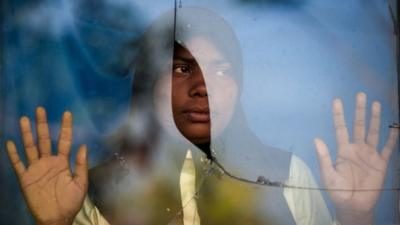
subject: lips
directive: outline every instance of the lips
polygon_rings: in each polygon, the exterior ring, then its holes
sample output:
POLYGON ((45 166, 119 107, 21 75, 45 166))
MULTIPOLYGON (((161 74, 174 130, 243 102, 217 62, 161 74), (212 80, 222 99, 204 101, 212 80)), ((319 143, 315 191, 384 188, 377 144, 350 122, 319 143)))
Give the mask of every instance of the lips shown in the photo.
POLYGON ((209 108, 207 107, 191 107, 193 108, 189 108, 182 111, 183 115, 192 122, 195 123, 207 123, 210 121, 209 108))

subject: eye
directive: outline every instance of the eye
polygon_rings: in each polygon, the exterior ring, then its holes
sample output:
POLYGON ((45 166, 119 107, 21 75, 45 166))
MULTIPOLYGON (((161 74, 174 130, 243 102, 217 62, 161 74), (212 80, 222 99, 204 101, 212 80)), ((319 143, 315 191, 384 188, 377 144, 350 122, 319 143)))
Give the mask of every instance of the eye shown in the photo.
POLYGON ((189 65, 181 64, 177 64, 179 65, 174 65, 173 70, 174 73, 185 75, 190 75, 192 73, 192 69, 189 65))
POLYGON ((226 75, 226 71, 224 70, 218 70, 217 72, 216 70, 216 75, 220 77, 222 77, 226 75))
POLYGON ((227 65, 223 64, 218 66, 217 67, 215 71, 215 74, 219 77, 223 77, 229 75, 231 73, 231 69, 230 65, 226 64, 227 65))

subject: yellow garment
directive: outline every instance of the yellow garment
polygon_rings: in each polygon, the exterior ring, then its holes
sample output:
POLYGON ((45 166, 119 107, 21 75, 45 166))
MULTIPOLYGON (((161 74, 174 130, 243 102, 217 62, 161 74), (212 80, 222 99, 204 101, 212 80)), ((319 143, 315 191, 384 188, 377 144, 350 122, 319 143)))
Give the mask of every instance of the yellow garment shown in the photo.
MULTIPOLYGON (((190 150, 188 150, 185 160, 183 164, 180 179, 181 198, 182 202, 183 214, 184 225, 200 225, 200 219, 197 210, 195 195, 196 190, 195 183, 196 176, 195 170, 195 166, 193 160, 192 155, 190 150)), ((82 208, 76 217, 73 224, 76 225, 109 225, 108 221, 103 217, 97 208, 88 197, 86 197, 82 208)))
POLYGON ((190 150, 188 150, 182 169, 180 177, 180 185, 181 197, 183 212, 183 225, 200 225, 200 218, 198 214, 196 202, 196 188, 195 183, 196 177, 195 166, 192 158, 192 154, 190 150))
MULTIPOLYGON (((326 224, 339 225, 337 221, 333 221, 327 208, 320 192, 316 191, 292 189, 286 188, 283 193, 295 221, 297 225, 317 225, 326 224)), ((183 208, 184 225, 200 225, 200 218, 197 211, 196 200, 194 197, 195 193, 195 171, 192 157, 189 152, 182 168, 180 186, 181 184, 181 192, 182 204, 185 205, 189 200, 189 205, 183 208)), ((309 187, 318 187, 309 169, 301 159, 293 155, 291 159, 288 183, 298 186, 309 187)), ((73 225, 110 225, 101 214, 88 197, 86 197, 82 208, 75 218, 73 225)))

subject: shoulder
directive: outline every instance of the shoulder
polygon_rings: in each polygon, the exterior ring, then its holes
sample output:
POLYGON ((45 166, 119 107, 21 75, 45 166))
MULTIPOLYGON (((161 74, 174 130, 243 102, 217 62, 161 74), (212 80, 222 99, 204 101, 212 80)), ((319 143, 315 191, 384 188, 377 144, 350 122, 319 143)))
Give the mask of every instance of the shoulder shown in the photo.
POLYGON ((328 209, 322 196, 320 191, 315 189, 319 187, 318 186, 310 169, 303 160, 292 154, 289 172, 289 177, 286 183, 292 188, 284 188, 284 195, 290 209, 295 219, 297 224, 311 225, 324 224, 331 224, 332 220, 328 209), (311 188, 315 190, 307 190, 303 188, 311 188))
POLYGON ((294 182, 294 184, 300 184, 298 183, 305 184, 309 184, 313 183, 314 186, 315 184, 314 178, 310 169, 305 163, 302 159, 297 156, 292 154, 291 157, 290 162, 289 173, 289 177, 288 182, 290 183, 294 182))

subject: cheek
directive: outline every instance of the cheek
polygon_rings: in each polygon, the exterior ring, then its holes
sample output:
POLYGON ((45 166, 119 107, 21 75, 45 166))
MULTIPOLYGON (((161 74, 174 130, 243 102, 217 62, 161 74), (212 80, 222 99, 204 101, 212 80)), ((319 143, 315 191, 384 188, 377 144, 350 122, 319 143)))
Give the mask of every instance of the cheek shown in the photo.
POLYGON ((170 76, 163 76, 156 84, 154 91, 154 101, 156 112, 157 117, 161 125, 165 131, 174 137, 181 140, 185 140, 177 128, 173 117, 172 102, 172 94, 176 96, 176 92, 172 93, 171 90, 174 85, 171 82, 170 76))
POLYGON ((212 122, 212 136, 218 136, 221 132, 227 125, 230 121, 234 112, 237 98, 238 90, 237 86, 235 81, 231 79, 227 79, 222 81, 219 81, 218 85, 213 85, 210 88, 211 93, 210 96, 210 106, 212 122))
POLYGON ((225 114, 230 114, 228 113, 232 112, 236 102, 238 90, 236 83, 232 78, 226 78, 223 80, 217 80, 211 81, 209 82, 213 82, 208 89, 210 89, 209 92, 209 96, 210 106, 219 112, 221 112, 225 114))
POLYGON ((172 109, 174 113, 179 110, 179 106, 181 105, 184 100, 184 90, 183 92, 184 87, 177 82, 172 81, 172 83, 171 88, 172 86, 171 93, 172 105, 172 109))
POLYGON ((163 125, 167 125, 170 126, 172 119, 171 97, 171 86, 170 77, 168 76, 163 76, 156 84, 154 90, 154 100, 155 108, 157 112, 158 118, 163 125))
POLYGON ((235 106, 237 97, 237 88, 236 84, 231 82, 227 82, 226 86, 216 98, 217 105, 216 103, 217 110, 221 112, 224 116, 223 121, 224 119, 224 124, 229 122, 234 111, 235 106))

